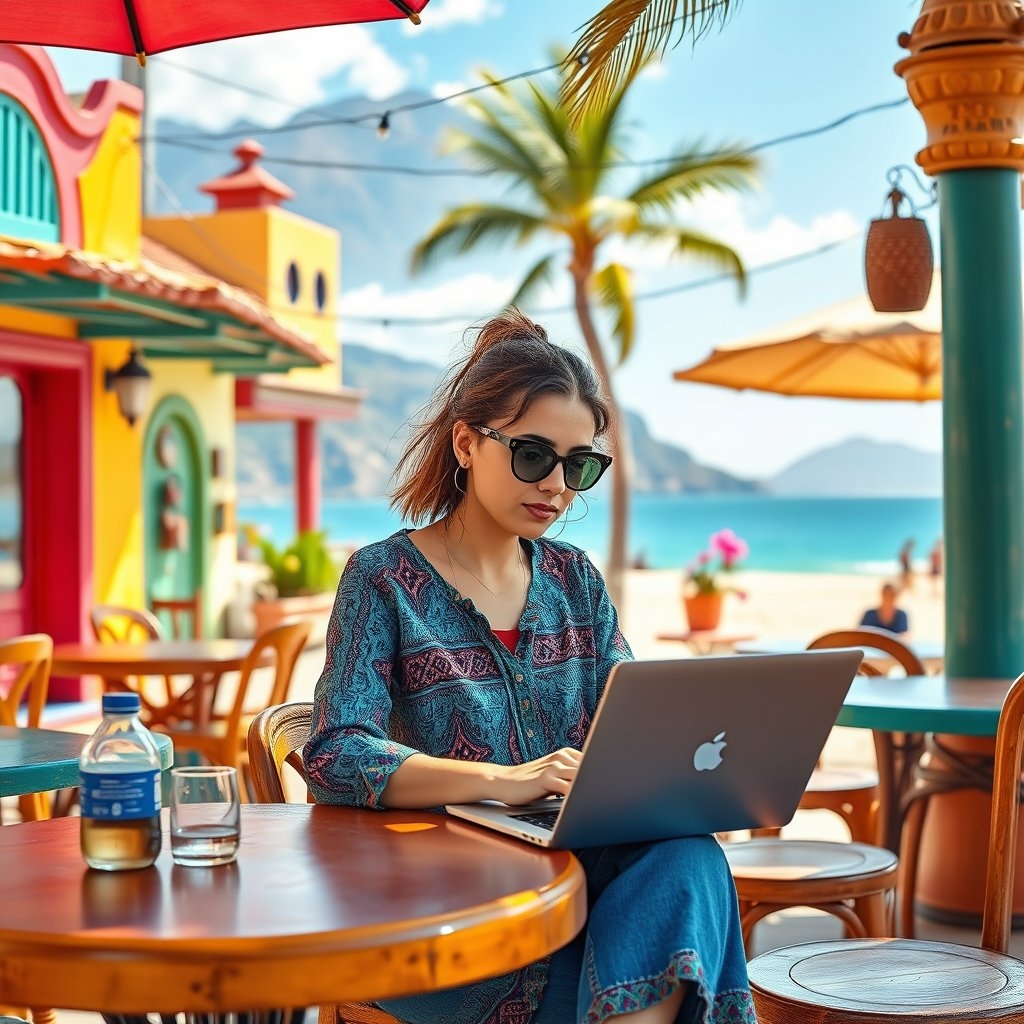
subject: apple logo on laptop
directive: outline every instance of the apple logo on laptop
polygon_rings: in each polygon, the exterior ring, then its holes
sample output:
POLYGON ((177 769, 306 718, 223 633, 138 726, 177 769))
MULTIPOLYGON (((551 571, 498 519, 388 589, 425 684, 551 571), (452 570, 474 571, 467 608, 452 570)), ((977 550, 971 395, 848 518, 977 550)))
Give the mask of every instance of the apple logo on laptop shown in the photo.
POLYGON ((722 731, 711 740, 701 743, 695 751, 693 759, 694 768, 698 771, 708 771, 713 770, 719 766, 723 760, 721 752, 727 744, 725 740, 725 731, 722 731))

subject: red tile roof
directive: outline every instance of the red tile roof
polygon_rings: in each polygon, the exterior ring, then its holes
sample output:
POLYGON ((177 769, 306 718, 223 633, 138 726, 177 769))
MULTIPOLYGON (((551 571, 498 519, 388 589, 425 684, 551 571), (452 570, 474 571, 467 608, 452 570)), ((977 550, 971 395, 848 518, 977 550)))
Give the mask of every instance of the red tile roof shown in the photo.
POLYGON ((150 239, 144 239, 143 255, 136 264, 101 254, 87 252, 59 244, 0 239, 0 270, 7 269, 35 275, 58 275, 105 285, 118 292, 159 300, 178 307, 220 314, 248 327, 259 329, 281 346, 309 360, 314 365, 326 365, 331 360, 311 339, 276 321, 263 301, 249 292, 213 277, 171 250, 150 239))

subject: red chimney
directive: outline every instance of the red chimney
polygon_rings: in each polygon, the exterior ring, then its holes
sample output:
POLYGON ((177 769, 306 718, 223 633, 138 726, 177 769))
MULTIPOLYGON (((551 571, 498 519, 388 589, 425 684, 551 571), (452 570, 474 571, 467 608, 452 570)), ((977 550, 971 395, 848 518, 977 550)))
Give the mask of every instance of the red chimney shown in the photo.
POLYGON ((214 196, 217 211, 246 208, 266 208, 280 205, 284 201, 294 197, 293 191, 256 163, 265 152, 263 145, 251 139, 241 143, 234 151, 240 162, 235 170, 200 186, 200 191, 214 196))

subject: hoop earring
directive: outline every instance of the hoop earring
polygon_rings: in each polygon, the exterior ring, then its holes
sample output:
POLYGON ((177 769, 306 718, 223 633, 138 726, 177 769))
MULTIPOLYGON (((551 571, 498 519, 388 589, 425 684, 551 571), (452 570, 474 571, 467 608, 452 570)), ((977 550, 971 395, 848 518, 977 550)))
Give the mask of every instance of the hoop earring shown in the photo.
MULTIPOLYGON (((467 469, 460 464, 458 464, 453 473, 453 486, 457 492, 464 495, 466 493, 463 487, 460 487, 458 481, 458 472, 462 469, 467 469)), ((467 477, 468 475, 468 469, 467 471, 467 477)))
POLYGON ((589 506, 585 498, 578 492, 567 506, 564 514, 561 518, 560 525, 558 532, 553 534, 551 539, 555 539, 559 537, 567 525, 578 522, 585 518, 589 511, 589 506), (573 519, 569 519, 568 515, 573 505, 576 500, 581 501, 585 507, 583 514, 573 519))
POLYGON ((577 500, 583 504, 584 508, 583 513, 574 519, 566 521, 574 523, 581 521, 589 514, 589 505, 586 499, 581 493, 577 493, 572 500, 566 510, 567 514, 577 500))

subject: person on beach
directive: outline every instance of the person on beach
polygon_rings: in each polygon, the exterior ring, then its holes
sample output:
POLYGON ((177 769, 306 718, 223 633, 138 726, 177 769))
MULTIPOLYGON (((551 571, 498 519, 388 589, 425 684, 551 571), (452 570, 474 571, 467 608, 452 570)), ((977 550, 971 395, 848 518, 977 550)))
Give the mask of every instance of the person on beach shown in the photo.
MULTIPOLYGON (((313 723, 303 757, 311 791, 318 802, 384 809, 438 809, 449 803, 494 799, 516 806, 570 790, 588 729, 612 666, 632 656, 599 571, 580 548, 546 536, 583 492, 594 486, 613 460, 594 448, 612 415, 588 361, 548 340, 545 330, 511 308, 482 326, 469 353, 443 380, 400 457, 392 503, 414 527, 354 551, 341 578, 328 632, 324 668, 315 689, 313 723)), ((596 1023, 623 1018, 631 1024, 755 1022, 734 885, 722 849, 713 835, 581 849, 576 852, 588 879, 588 919, 579 937, 549 957, 511 973, 472 985, 381 1002, 383 1009, 407 1024, 596 1023)))
POLYGON ((933 595, 938 594, 943 574, 943 542, 940 536, 935 542, 929 554, 929 572, 932 582, 932 591, 933 595))
POLYGON ((909 629, 909 622, 907 612, 896 605, 898 594, 896 587, 891 582, 885 582, 881 589, 879 606, 864 611, 859 625, 883 629, 896 634, 906 634, 909 629))
POLYGON ((903 544, 898 555, 901 588, 905 590, 913 589, 914 575, 912 558, 912 554, 915 542, 912 537, 903 544))

